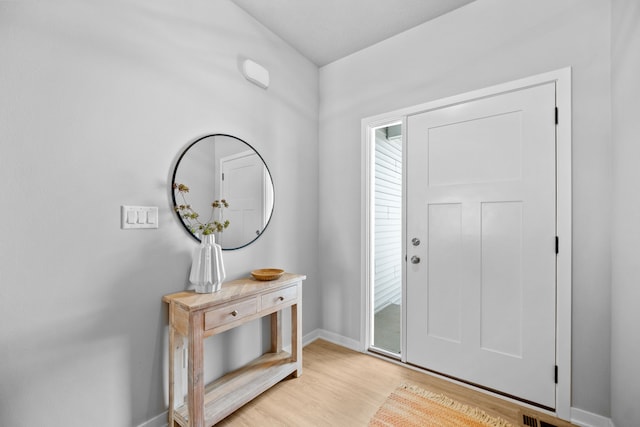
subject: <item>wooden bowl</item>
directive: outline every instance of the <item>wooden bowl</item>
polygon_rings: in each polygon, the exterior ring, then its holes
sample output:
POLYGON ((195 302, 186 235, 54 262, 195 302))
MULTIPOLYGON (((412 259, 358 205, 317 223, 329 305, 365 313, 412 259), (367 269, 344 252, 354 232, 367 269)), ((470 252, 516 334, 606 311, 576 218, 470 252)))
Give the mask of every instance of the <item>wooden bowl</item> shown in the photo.
POLYGON ((284 270, 280 269, 269 268, 265 269, 260 269, 252 271, 251 274, 256 280, 263 281, 269 281, 274 280, 280 278, 284 274, 284 270))

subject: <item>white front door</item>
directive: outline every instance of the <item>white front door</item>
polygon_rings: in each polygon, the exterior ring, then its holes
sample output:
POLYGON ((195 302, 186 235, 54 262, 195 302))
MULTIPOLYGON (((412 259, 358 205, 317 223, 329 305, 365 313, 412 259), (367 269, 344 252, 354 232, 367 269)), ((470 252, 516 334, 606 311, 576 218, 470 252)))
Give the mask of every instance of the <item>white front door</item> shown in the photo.
POLYGON ((407 123, 407 334, 406 357, 410 363, 551 408, 555 408, 556 252, 556 190, 555 83, 538 86, 474 100, 410 116, 407 123))

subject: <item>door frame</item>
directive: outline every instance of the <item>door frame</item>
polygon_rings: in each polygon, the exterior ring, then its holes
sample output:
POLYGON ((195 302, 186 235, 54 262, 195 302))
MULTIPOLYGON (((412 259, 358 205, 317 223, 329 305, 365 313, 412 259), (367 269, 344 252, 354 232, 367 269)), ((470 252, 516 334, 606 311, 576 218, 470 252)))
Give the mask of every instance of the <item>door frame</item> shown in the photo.
MULTIPOLYGON (((408 116, 453 105, 553 82, 556 86, 556 103, 559 118, 556 128, 556 230, 559 241, 559 249, 556 260, 556 363, 558 367, 555 416, 569 421, 571 417, 571 382, 572 296, 572 168, 571 155, 572 151, 571 67, 560 69, 425 103, 362 119, 361 124, 361 169, 362 173, 361 202, 361 311, 361 338, 362 352, 370 351, 371 320, 373 315, 371 308, 371 290, 373 286, 373 265, 370 247, 373 237, 374 225, 371 206, 373 199, 373 181, 374 129, 396 123, 402 123, 403 165, 406 165, 406 125, 408 116)), ((402 274, 402 292, 401 361, 406 364, 406 262, 402 274)), ((406 171, 403 166, 403 210, 406 214, 406 171)), ((406 221, 402 222, 402 247, 406 251, 406 221)))
MULTIPOLYGON (((363 296, 361 313, 365 313, 361 321, 361 332, 363 351, 371 351, 371 336, 374 313, 371 308, 373 303, 374 273, 374 254, 371 244, 374 240, 375 218, 373 203, 375 189, 373 184, 375 180, 374 164, 375 160, 375 131, 379 128, 400 124, 403 130, 401 135, 403 171, 402 176, 402 211, 405 212, 406 190, 406 175, 403 168, 406 163, 405 131, 408 115, 396 115, 392 113, 379 120, 373 120, 365 124, 363 119, 363 143, 362 170, 364 175, 361 181, 363 186, 361 206, 363 210, 362 233, 363 240, 361 249, 363 296)), ((401 349, 400 356, 381 349, 376 349, 376 352, 394 359, 399 359, 402 363, 406 363, 405 347, 406 337, 406 316, 404 312, 406 305, 406 270, 403 266, 401 273, 401 349)), ((401 247, 406 248, 406 222, 403 218, 401 227, 402 239, 401 247)))

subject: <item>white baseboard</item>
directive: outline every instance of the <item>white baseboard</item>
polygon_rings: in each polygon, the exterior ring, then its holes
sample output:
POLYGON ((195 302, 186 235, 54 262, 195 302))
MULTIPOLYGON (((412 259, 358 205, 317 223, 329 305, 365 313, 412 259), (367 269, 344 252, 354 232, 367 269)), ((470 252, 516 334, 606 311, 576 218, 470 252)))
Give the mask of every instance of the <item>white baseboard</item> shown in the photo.
POLYGON ((166 411, 149 420, 138 425, 137 427, 167 427, 168 425, 168 411, 166 411))
POLYGON ((302 339, 303 343, 303 347, 306 346, 311 343, 320 338, 320 329, 316 329, 311 332, 303 336, 302 339))
POLYGON ((363 345, 358 341, 323 329, 317 329, 303 337, 303 346, 307 345, 318 339, 323 339, 330 342, 347 348, 355 351, 362 352, 364 349, 363 345))
POLYGON ((572 423, 582 427, 615 427, 612 419, 596 414, 577 408, 573 407, 571 409, 571 421, 572 423))

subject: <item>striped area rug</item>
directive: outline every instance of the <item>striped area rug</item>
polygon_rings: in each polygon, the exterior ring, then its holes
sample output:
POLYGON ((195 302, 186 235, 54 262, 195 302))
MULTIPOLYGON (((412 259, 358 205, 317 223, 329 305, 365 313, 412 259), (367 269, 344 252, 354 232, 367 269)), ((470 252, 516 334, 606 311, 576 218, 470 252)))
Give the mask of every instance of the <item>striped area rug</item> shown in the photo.
POLYGON ((461 426, 470 427, 514 427, 512 424, 500 418, 490 416, 480 409, 462 404, 443 395, 430 392, 416 386, 403 384, 396 389, 385 401, 369 423, 369 427, 389 427, 393 426, 420 427, 457 427, 461 426))

